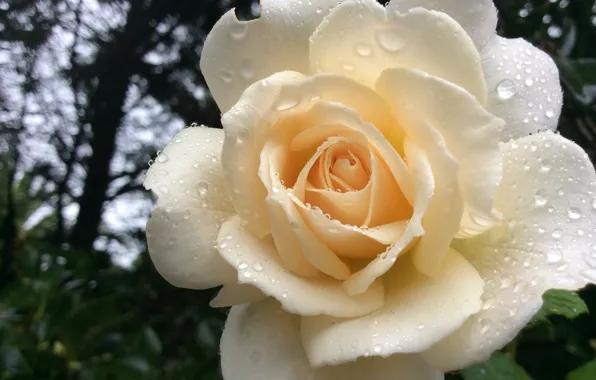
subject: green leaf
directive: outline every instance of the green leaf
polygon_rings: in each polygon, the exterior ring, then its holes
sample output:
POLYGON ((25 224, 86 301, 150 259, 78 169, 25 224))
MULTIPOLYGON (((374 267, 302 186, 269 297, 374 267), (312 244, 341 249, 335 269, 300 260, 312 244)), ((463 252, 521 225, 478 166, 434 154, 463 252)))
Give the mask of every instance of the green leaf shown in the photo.
POLYGON ((596 379, 596 359, 595 359, 572 371, 566 376, 566 380, 591 380, 596 379))
POLYGON ((147 348, 154 354, 155 354, 159 355, 162 351, 162 345, 160 340, 158 336, 152 328, 148 327, 144 329, 143 333, 147 348))
POLYGON ((543 299, 543 307, 536 313, 529 325, 533 325, 537 323, 548 321, 548 317, 555 315, 560 315, 569 319, 573 319, 584 313, 588 313, 589 310, 586 304, 576 292, 556 289, 552 289, 545 292, 542 297, 543 299))
POLYGON ((531 380, 531 378, 524 369, 512 360, 508 355, 498 352, 497 352, 486 362, 469 367, 463 370, 461 374, 465 380, 531 380))
POLYGON ((578 76, 582 79, 585 84, 596 84, 596 58, 582 58, 575 60, 571 61, 571 64, 578 76))

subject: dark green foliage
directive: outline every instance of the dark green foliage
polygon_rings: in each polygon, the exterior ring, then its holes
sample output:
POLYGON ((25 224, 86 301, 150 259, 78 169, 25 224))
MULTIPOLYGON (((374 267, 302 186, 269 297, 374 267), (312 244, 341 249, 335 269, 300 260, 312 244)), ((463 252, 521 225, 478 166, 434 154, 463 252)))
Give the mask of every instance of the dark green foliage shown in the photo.
POLYGON ((531 379, 524 369, 512 360, 510 356, 500 353, 495 353, 487 362, 480 364, 474 365, 462 371, 461 375, 466 380, 531 380, 531 379))

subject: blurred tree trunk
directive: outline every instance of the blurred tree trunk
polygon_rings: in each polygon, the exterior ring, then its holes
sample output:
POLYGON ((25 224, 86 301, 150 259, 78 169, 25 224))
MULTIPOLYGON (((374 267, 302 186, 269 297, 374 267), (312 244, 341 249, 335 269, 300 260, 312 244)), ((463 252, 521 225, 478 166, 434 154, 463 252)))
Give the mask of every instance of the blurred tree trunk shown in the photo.
POLYGON ((117 132, 125 114, 123 108, 131 76, 141 63, 142 55, 140 46, 151 30, 147 13, 143 8, 143 2, 131 2, 126 25, 122 31, 116 35, 113 41, 101 47, 93 68, 96 72, 97 85, 89 98, 84 121, 91 127, 92 135, 90 146, 93 152, 87 164, 87 172, 82 195, 79 200, 79 214, 70 236, 70 244, 76 249, 90 249, 97 235, 102 216, 103 206, 110 181, 110 167, 115 148, 117 132))

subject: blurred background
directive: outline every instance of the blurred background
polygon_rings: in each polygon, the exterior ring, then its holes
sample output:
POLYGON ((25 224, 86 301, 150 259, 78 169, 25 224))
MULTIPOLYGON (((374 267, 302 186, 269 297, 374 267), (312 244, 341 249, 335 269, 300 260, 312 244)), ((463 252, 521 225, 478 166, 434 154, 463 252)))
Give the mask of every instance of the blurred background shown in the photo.
MULTIPOLYGON (((220 113, 198 68, 202 43, 217 19, 233 6, 242 20, 259 17, 259 2, 247 0, 0 0, 0 379, 140 379, 219 380, 218 342, 226 312, 207 307, 214 291, 191 291, 173 288, 156 273, 145 250, 144 227, 152 206, 152 196, 141 187, 144 172, 158 151, 177 131, 194 122, 220 128, 220 113)), ((526 38, 552 56, 559 66, 566 101, 559 127, 561 134, 577 142, 596 160, 596 3, 592 0, 496 0, 500 13, 499 35, 526 38)), ((596 380, 596 314, 583 314, 573 320, 554 315, 531 325, 492 363, 448 376, 452 379, 541 379, 596 380), (496 378, 490 369, 505 359, 510 373, 496 378)), ((596 311, 596 290, 589 288, 579 293, 590 309, 596 311)))

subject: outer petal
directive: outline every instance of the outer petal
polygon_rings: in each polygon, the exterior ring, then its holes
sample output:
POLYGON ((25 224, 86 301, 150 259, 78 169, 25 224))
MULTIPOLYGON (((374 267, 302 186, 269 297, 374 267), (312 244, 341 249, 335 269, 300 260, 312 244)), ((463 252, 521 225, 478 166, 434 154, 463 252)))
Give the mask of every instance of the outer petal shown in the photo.
POLYGON ((543 292, 551 288, 576 289, 596 280, 596 253, 593 235, 596 231, 596 209, 595 205, 596 175, 587 155, 577 145, 555 134, 545 132, 502 145, 505 163, 504 178, 497 197, 497 207, 505 215, 505 221, 501 227, 469 240, 463 240, 455 246, 477 269, 486 282, 483 311, 470 318, 462 328, 424 354, 425 359, 435 366, 447 370, 458 369, 488 358, 492 352, 502 347, 514 338, 541 306, 543 292))
POLYGON ((275 245, 270 238, 259 240, 242 226, 239 217, 234 217, 222 225, 219 237, 219 250, 222 256, 232 265, 238 269, 238 282, 243 283, 249 283, 257 287, 265 294, 276 298, 282 305, 284 309, 292 313, 302 315, 317 315, 321 314, 345 317, 354 317, 369 313, 381 307, 383 303, 383 286, 379 281, 369 288, 368 292, 352 297, 346 294, 341 287, 341 282, 330 279, 302 278, 289 272, 284 268, 276 251, 275 245))
POLYGON ((234 270, 219 255, 213 245, 223 221, 234 215, 234 210, 230 201, 224 184, 220 158, 223 136, 223 131, 204 127, 185 128, 178 133, 158 157, 148 171, 144 185, 158 196, 157 205, 147 225, 147 236, 150 255, 159 273, 175 286, 199 289, 214 287, 235 279, 234 270))
POLYGON ((264 115, 273 104, 277 97, 282 86, 289 83, 294 83, 306 78, 297 72, 281 72, 249 87, 235 106, 221 117, 225 132, 225 139, 222 154, 222 162, 224 170, 226 183, 231 192, 232 201, 239 215, 247 222, 247 226, 258 236, 264 236, 270 232, 269 221, 265 200, 267 193, 266 189, 258 175, 258 171, 260 163, 260 154, 265 142, 265 138, 269 136, 271 125, 263 119, 264 115), (249 188, 248 192, 241 191, 249 188))
POLYGON ((557 127, 562 105, 562 94, 557 66, 549 56, 523 39, 508 39, 497 37, 482 52, 483 65, 488 89, 487 110, 506 121, 506 126, 500 140, 505 141, 526 136, 537 131, 550 130, 554 131, 557 127))
POLYGON ((300 333, 296 321, 291 314, 284 312, 274 301, 265 301, 244 306, 233 307, 229 315, 221 340, 222 371, 225 380, 260 380, 264 379, 305 380, 361 380, 365 378, 371 380, 387 380, 388 373, 395 380, 440 380, 444 378, 443 373, 431 368, 418 355, 398 355, 383 359, 377 358, 364 359, 344 365, 315 369, 310 367, 300 341, 300 333))
POLYGON ((474 42, 479 51, 485 46, 496 36, 497 16, 497 10, 493 3, 493 0, 393 0, 387 6, 388 10, 403 12, 413 8, 420 7, 443 12, 449 15, 463 27, 474 42))
POLYGON ((331 11, 311 38, 311 66, 315 72, 326 72, 341 73, 372 87, 383 70, 397 67, 419 69, 463 87, 484 103, 486 99, 486 90, 479 53, 466 33, 454 20, 442 13, 419 9, 412 10, 405 14, 387 13, 383 7, 373 0, 356 0, 343 3, 331 11))
POLYGON ((267 298, 259 289, 250 284, 230 283, 223 286, 214 299, 210 302, 210 306, 218 308, 221 307, 226 307, 261 301, 267 298))
MULTIPOLYGON (((469 94, 458 87, 439 78, 433 77, 416 70, 390 69, 384 72, 377 84, 377 88, 393 105, 395 113, 409 138, 426 151, 435 175, 446 175, 437 167, 445 162, 443 151, 447 150, 459 164, 460 170, 458 174, 464 201, 464 212, 461 222, 460 236, 473 235, 480 233, 491 227, 497 219, 493 212, 494 198, 502 175, 501 156, 499 148, 499 138, 504 122, 490 114, 469 94)), ((441 250, 437 250, 435 263, 440 264, 441 250)), ((419 268, 426 273, 432 274, 434 268, 419 268)), ((444 252, 453 237, 446 237, 444 252)), ((449 191, 447 187, 436 185, 444 193, 449 191)), ((435 206, 445 207, 444 202, 435 206)), ((458 210, 454 209, 451 214, 457 214, 458 210)), ((433 234, 429 234, 429 239, 434 239, 433 234)))
POLYGON ((244 90, 253 83, 275 73, 288 70, 308 73, 309 69, 308 55, 309 49, 309 38, 315 29, 332 8, 343 0, 316 0, 318 2, 285 0, 261 0, 261 15, 259 19, 246 22, 239 21, 233 9, 227 12, 215 25, 204 43, 200 65, 203 74, 212 93, 222 112, 228 111, 238 99, 244 90))
POLYGON ((414 353, 421 352, 447 336, 461 326, 468 317, 481 309, 482 304, 480 300, 484 284, 477 271, 459 254, 451 249, 445 260, 440 273, 433 277, 428 277, 418 272, 406 257, 399 260, 385 278, 386 292, 385 306, 373 313, 356 319, 338 319, 325 316, 302 317, 302 339, 311 365, 316 366, 340 364, 371 355, 387 357, 396 353, 414 353))

